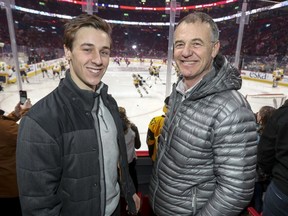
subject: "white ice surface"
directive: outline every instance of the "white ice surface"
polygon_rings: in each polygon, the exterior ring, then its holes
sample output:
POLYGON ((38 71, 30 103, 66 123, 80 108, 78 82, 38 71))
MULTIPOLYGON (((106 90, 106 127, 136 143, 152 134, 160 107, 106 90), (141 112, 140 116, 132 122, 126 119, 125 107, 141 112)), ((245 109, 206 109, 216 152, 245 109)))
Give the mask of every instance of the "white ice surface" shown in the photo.
MULTIPOLYGON (((158 80, 155 85, 154 78, 147 80, 148 85, 144 85, 150 94, 147 94, 140 88, 143 95, 142 99, 136 90, 133 83, 132 74, 137 73, 141 75, 145 79, 149 77, 148 69, 149 63, 132 62, 128 67, 122 62, 121 67, 111 61, 110 65, 103 79, 103 80, 109 87, 109 92, 116 100, 119 106, 125 107, 129 119, 138 126, 141 138, 142 145, 140 150, 147 150, 147 146, 145 142, 148 125, 152 117, 162 114, 162 109, 166 93, 166 75, 167 65, 161 65, 160 76, 162 82, 158 80), (149 86, 153 86, 150 89, 149 86)), ((44 78, 43 79, 42 74, 29 78, 30 83, 22 83, 22 89, 27 91, 28 96, 34 104, 57 87, 60 79, 44 78)), ((287 95, 287 87, 279 86, 276 88, 272 88, 271 84, 267 84, 253 81, 244 80, 240 91, 243 95, 252 94, 276 94, 283 93, 287 95)), ((0 92, 0 108, 6 111, 6 114, 14 109, 19 100, 18 88, 17 83, 4 86, 4 91, 0 92)), ((250 99, 250 103, 253 111, 256 112, 264 105, 273 105, 272 100, 250 99)), ((172 75, 172 84, 177 79, 176 75, 172 75)))

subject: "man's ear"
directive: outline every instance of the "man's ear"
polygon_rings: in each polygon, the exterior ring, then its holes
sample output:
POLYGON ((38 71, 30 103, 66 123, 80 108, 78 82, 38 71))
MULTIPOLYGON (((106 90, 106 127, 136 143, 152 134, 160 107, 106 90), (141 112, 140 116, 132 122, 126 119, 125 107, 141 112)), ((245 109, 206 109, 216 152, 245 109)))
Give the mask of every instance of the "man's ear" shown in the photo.
POLYGON ((213 44, 212 57, 215 58, 219 52, 220 46, 220 41, 219 40, 217 41, 213 44))
POLYGON ((64 45, 65 58, 69 61, 71 60, 71 52, 69 48, 68 48, 64 45))

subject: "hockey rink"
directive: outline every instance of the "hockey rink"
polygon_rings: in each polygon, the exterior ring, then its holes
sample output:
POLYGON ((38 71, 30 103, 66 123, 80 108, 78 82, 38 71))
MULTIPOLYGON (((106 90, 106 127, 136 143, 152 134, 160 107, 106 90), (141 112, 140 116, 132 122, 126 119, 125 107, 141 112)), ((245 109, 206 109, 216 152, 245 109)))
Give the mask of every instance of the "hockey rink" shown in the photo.
MULTIPOLYGON (((140 133, 142 144, 140 150, 148 150, 147 146, 145 142, 148 125, 152 117, 163 114, 162 109, 166 95, 166 76, 167 66, 159 62, 158 65, 161 65, 160 74, 161 80, 157 79, 154 77, 149 78, 149 74, 148 70, 149 66, 149 62, 141 63, 131 61, 130 65, 126 66, 125 62, 121 62, 121 65, 119 66, 111 61, 108 69, 102 80, 109 86, 109 92, 117 101, 119 106, 125 107, 128 116, 131 121, 137 125, 140 133), (133 73, 141 75, 147 83, 144 85, 148 92, 148 94, 140 87, 143 97, 141 97, 134 86, 132 75, 133 73)), ((30 83, 22 83, 22 89, 27 91, 27 94, 33 104, 48 94, 54 89, 56 88, 59 82, 59 78, 52 79, 52 72, 50 71, 50 78, 43 78, 41 74, 29 78, 30 83)), ((279 86, 276 88, 272 88, 272 84, 268 84, 254 81, 243 80, 242 87, 240 91, 244 96, 248 95, 265 94, 284 94, 288 96, 288 87, 279 86)), ((4 86, 4 91, 0 92, 0 108, 4 110, 7 114, 12 111, 19 100, 18 85, 16 83, 4 86)), ((247 98, 254 112, 257 112, 263 105, 278 106, 282 103, 282 98, 279 98, 270 96, 266 98, 260 97, 249 97, 247 98)), ((177 78, 176 74, 171 75, 171 83, 175 82, 177 78)), ((174 69, 172 67, 172 73, 174 73, 174 69)))

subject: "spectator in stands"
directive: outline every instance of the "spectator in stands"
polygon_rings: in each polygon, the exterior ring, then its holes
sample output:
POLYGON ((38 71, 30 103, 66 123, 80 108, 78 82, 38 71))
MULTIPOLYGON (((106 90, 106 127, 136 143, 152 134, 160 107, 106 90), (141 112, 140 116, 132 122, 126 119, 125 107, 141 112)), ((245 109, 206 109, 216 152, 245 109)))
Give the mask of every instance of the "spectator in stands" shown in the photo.
POLYGON ((163 111, 164 114, 160 115, 161 116, 156 116, 152 118, 148 126, 148 128, 146 140, 147 146, 148 144, 149 155, 151 158, 153 162, 155 162, 157 153, 158 145, 159 138, 163 124, 164 124, 165 116, 168 110, 169 96, 167 96, 164 102, 163 111))
POLYGON ((111 26, 97 15, 82 14, 66 22, 64 34, 64 45, 65 55, 69 62, 70 69, 55 90, 35 104, 20 122, 19 134, 17 142, 17 177, 22 211, 24 215, 103 215, 120 215, 120 186, 128 206, 129 213, 136 214, 140 207, 140 200, 136 193, 133 183, 129 174, 125 141, 123 130, 117 104, 114 98, 108 94, 108 86, 101 81, 109 64, 111 44, 111 26))
POLYGON ((159 216, 176 215, 211 215, 215 216, 230 215, 237 215, 250 203, 253 193, 256 165, 256 157, 257 137, 255 117, 247 101, 238 91, 241 87, 242 82, 240 72, 229 63, 224 56, 219 54, 220 45, 218 27, 211 17, 204 13, 196 12, 188 15, 178 22, 174 35, 174 58, 182 77, 174 86, 169 101, 169 110, 162 129, 160 141, 158 147, 158 153, 153 168, 150 185, 150 202, 155 214, 159 216))
POLYGON ((126 109, 123 107, 119 107, 119 111, 122 122, 123 127, 125 136, 126 147, 128 160, 129 168, 129 172, 132 179, 137 193, 138 191, 138 181, 136 169, 136 161, 137 157, 135 149, 139 149, 141 146, 141 144, 139 132, 137 126, 129 120, 126 114, 126 109))
MULTIPOLYGON (((263 194, 266 190, 267 186, 270 182, 270 178, 261 171, 257 165, 256 171, 257 169, 257 173, 254 190, 254 194, 251 202, 257 212, 262 212, 263 202, 263 194)), ((260 109, 256 114, 256 119, 258 127, 257 132, 258 130, 259 140, 261 136, 269 118, 275 110, 275 108, 271 106, 264 106, 260 108, 260 109)))
POLYGON ((265 194, 263 206, 263 216, 288 216, 288 178, 287 180, 288 172, 288 132, 288 101, 287 99, 283 106, 282 106, 275 111, 268 121, 265 128, 262 133, 258 147, 257 160, 258 158, 258 166, 266 175, 271 176, 271 182, 269 185, 265 194))
POLYGON ((31 105, 30 99, 27 99, 23 105, 20 105, 20 102, 16 105, 14 111, 6 116, 4 111, 0 110, 0 166, 0 203, 1 215, 4 214, 16 216, 21 216, 21 209, 18 192, 16 173, 16 145, 17 141, 18 125, 17 121, 30 109, 31 105))

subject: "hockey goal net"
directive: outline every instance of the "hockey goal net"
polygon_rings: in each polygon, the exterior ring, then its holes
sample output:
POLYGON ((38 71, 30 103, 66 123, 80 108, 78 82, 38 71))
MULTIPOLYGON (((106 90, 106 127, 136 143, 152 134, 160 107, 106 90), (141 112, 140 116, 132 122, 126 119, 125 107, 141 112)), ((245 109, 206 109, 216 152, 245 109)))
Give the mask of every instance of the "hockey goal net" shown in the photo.
POLYGON ((275 108, 279 108, 284 103, 287 98, 287 95, 283 94, 247 94, 246 97, 247 100, 250 104, 254 112, 258 112, 261 107, 264 106, 271 106, 275 108))

